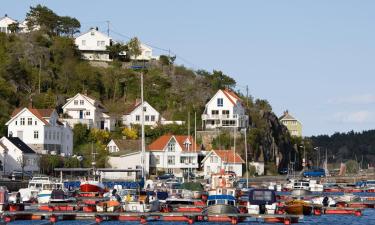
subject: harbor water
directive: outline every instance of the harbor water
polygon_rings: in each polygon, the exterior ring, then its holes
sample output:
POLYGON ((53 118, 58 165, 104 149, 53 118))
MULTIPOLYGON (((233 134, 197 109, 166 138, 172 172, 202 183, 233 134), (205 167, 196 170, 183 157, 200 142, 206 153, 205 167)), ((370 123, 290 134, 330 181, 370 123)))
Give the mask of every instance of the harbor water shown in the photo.
MULTIPOLYGON (((374 210, 364 210, 363 215, 359 217, 351 215, 334 215, 312 216, 305 216, 301 221, 300 219, 299 224, 306 225, 320 224, 337 225, 375 225, 375 214, 374 210)), ((90 225, 95 222, 92 220, 74 220, 72 221, 61 221, 56 223, 56 225, 90 225)), ((36 225, 45 224, 48 220, 40 221, 34 220, 36 221, 15 221, 8 224, 12 225, 36 225)), ((151 225, 186 225, 189 223, 179 222, 173 222, 153 221, 149 221, 148 224, 151 225)), ((139 222, 109 221, 105 221, 99 224, 104 225, 117 225, 124 224, 135 225, 139 225, 139 222)), ((251 218, 238 224, 266 224, 261 221, 257 221, 251 218)), ((197 222, 193 224, 202 225, 218 225, 231 224, 229 223, 223 223, 201 222, 197 222)), ((278 224, 283 224, 281 223, 275 223, 278 224)))

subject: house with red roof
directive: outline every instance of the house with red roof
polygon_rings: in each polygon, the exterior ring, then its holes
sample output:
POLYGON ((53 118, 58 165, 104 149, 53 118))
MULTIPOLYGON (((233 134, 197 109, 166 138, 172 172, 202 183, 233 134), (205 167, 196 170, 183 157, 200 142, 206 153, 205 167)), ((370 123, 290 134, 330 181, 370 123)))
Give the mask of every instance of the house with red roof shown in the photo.
POLYGON ((245 163, 241 156, 233 150, 211 150, 202 161, 202 165, 204 170, 204 175, 205 177, 209 177, 213 174, 218 173, 222 170, 235 172, 237 176, 242 176, 243 166, 245 163))
POLYGON ((14 109, 10 120, 5 124, 8 128, 8 137, 17 137, 31 148, 37 153, 44 154, 53 154, 72 155, 73 147, 73 133, 71 127, 65 122, 61 121, 55 109, 38 109, 31 107, 29 107, 14 109))
POLYGON ((191 173, 195 174, 199 167, 198 160, 198 156, 200 152, 199 148, 197 146, 193 137, 185 135, 174 135, 168 134, 160 137, 154 141, 149 145, 147 149, 150 154, 150 175, 156 174, 161 171, 173 174, 178 177, 182 177, 187 174, 191 173))
POLYGON ((244 128, 248 127, 249 122, 248 115, 246 115, 245 108, 242 99, 237 96, 234 92, 228 89, 219 89, 216 93, 207 103, 204 111, 202 115, 202 125, 204 129, 208 129, 225 128, 227 127, 232 128, 244 128))

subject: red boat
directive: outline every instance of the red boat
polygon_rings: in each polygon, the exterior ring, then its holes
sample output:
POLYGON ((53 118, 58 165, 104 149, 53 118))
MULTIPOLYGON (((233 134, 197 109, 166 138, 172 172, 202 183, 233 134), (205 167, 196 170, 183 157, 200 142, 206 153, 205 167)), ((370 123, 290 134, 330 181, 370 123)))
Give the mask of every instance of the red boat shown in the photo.
POLYGON ((103 193, 105 191, 105 187, 104 186, 101 182, 93 180, 88 180, 86 181, 81 181, 80 188, 81 192, 98 192, 103 193))

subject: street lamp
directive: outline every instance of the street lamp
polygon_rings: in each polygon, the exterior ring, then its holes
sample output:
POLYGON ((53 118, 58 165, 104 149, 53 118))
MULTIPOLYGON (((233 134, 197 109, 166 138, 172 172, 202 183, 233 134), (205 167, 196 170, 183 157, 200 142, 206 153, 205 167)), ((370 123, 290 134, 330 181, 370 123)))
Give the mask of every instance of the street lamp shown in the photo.
POLYGON ((315 149, 317 152, 317 156, 316 154, 317 159, 317 161, 316 159, 317 165, 315 166, 319 167, 320 155, 320 150, 319 152, 320 148, 321 147, 314 147, 314 151, 315 149))
POLYGON ((304 152, 303 155, 304 153, 303 157, 302 164, 305 169, 306 163, 306 157, 305 146, 302 145, 298 147, 303 148, 304 152))

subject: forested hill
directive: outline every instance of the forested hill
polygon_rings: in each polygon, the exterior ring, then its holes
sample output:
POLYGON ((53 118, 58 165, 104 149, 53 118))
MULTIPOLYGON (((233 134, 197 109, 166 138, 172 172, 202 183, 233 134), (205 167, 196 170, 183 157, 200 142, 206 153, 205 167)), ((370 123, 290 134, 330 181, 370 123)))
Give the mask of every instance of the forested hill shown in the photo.
MULTIPOLYGON (((67 98, 83 92, 103 102, 111 115, 120 116, 140 95, 140 81, 138 72, 123 66, 135 63, 128 60, 116 57, 120 51, 127 51, 127 55, 135 54, 134 42, 123 45, 115 45, 110 51, 115 60, 104 67, 96 67, 81 59, 81 55, 74 44, 73 34, 79 31, 80 24, 76 19, 68 17, 60 17, 49 9, 38 5, 31 8, 25 20, 30 19, 30 26, 40 26, 39 30, 28 33, 0 34, 0 131, 2 135, 6 134, 5 124, 14 108, 28 105, 31 98, 34 107, 41 108, 56 108, 61 114, 61 107, 67 98)), ((188 112, 197 114, 197 127, 200 127, 200 116, 204 109, 205 104, 219 88, 229 88, 236 91, 236 81, 220 71, 209 72, 204 70, 194 71, 179 65, 174 65, 174 57, 162 56, 159 61, 148 62, 144 81, 145 99, 168 119, 187 121, 188 112)), ((271 107, 266 100, 254 99, 250 96, 247 98, 237 91, 246 104, 247 110, 250 117, 251 128, 248 134, 248 140, 251 159, 260 159, 273 163, 278 155, 284 167, 289 160, 289 152, 293 151, 293 143, 285 127, 280 124, 271 107)), ((171 130, 165 129, 149 130, 148 137, 153 138, 171 130)), ((186 126, 173 131, 187 133, 186 126)))
POLYGON ((368 130, 370 131, 356 132, 352 131, 347 133, 336 133, 330 136, 326 135, 313 136, 310 138, 314 146, 319 146, 323 150, 327 149, 331 161, 338 162, 344 162, 348 160, 355 160, 359 162, 363 161, 364 165, 369 163, 375 165, 375 130, 368 130))

